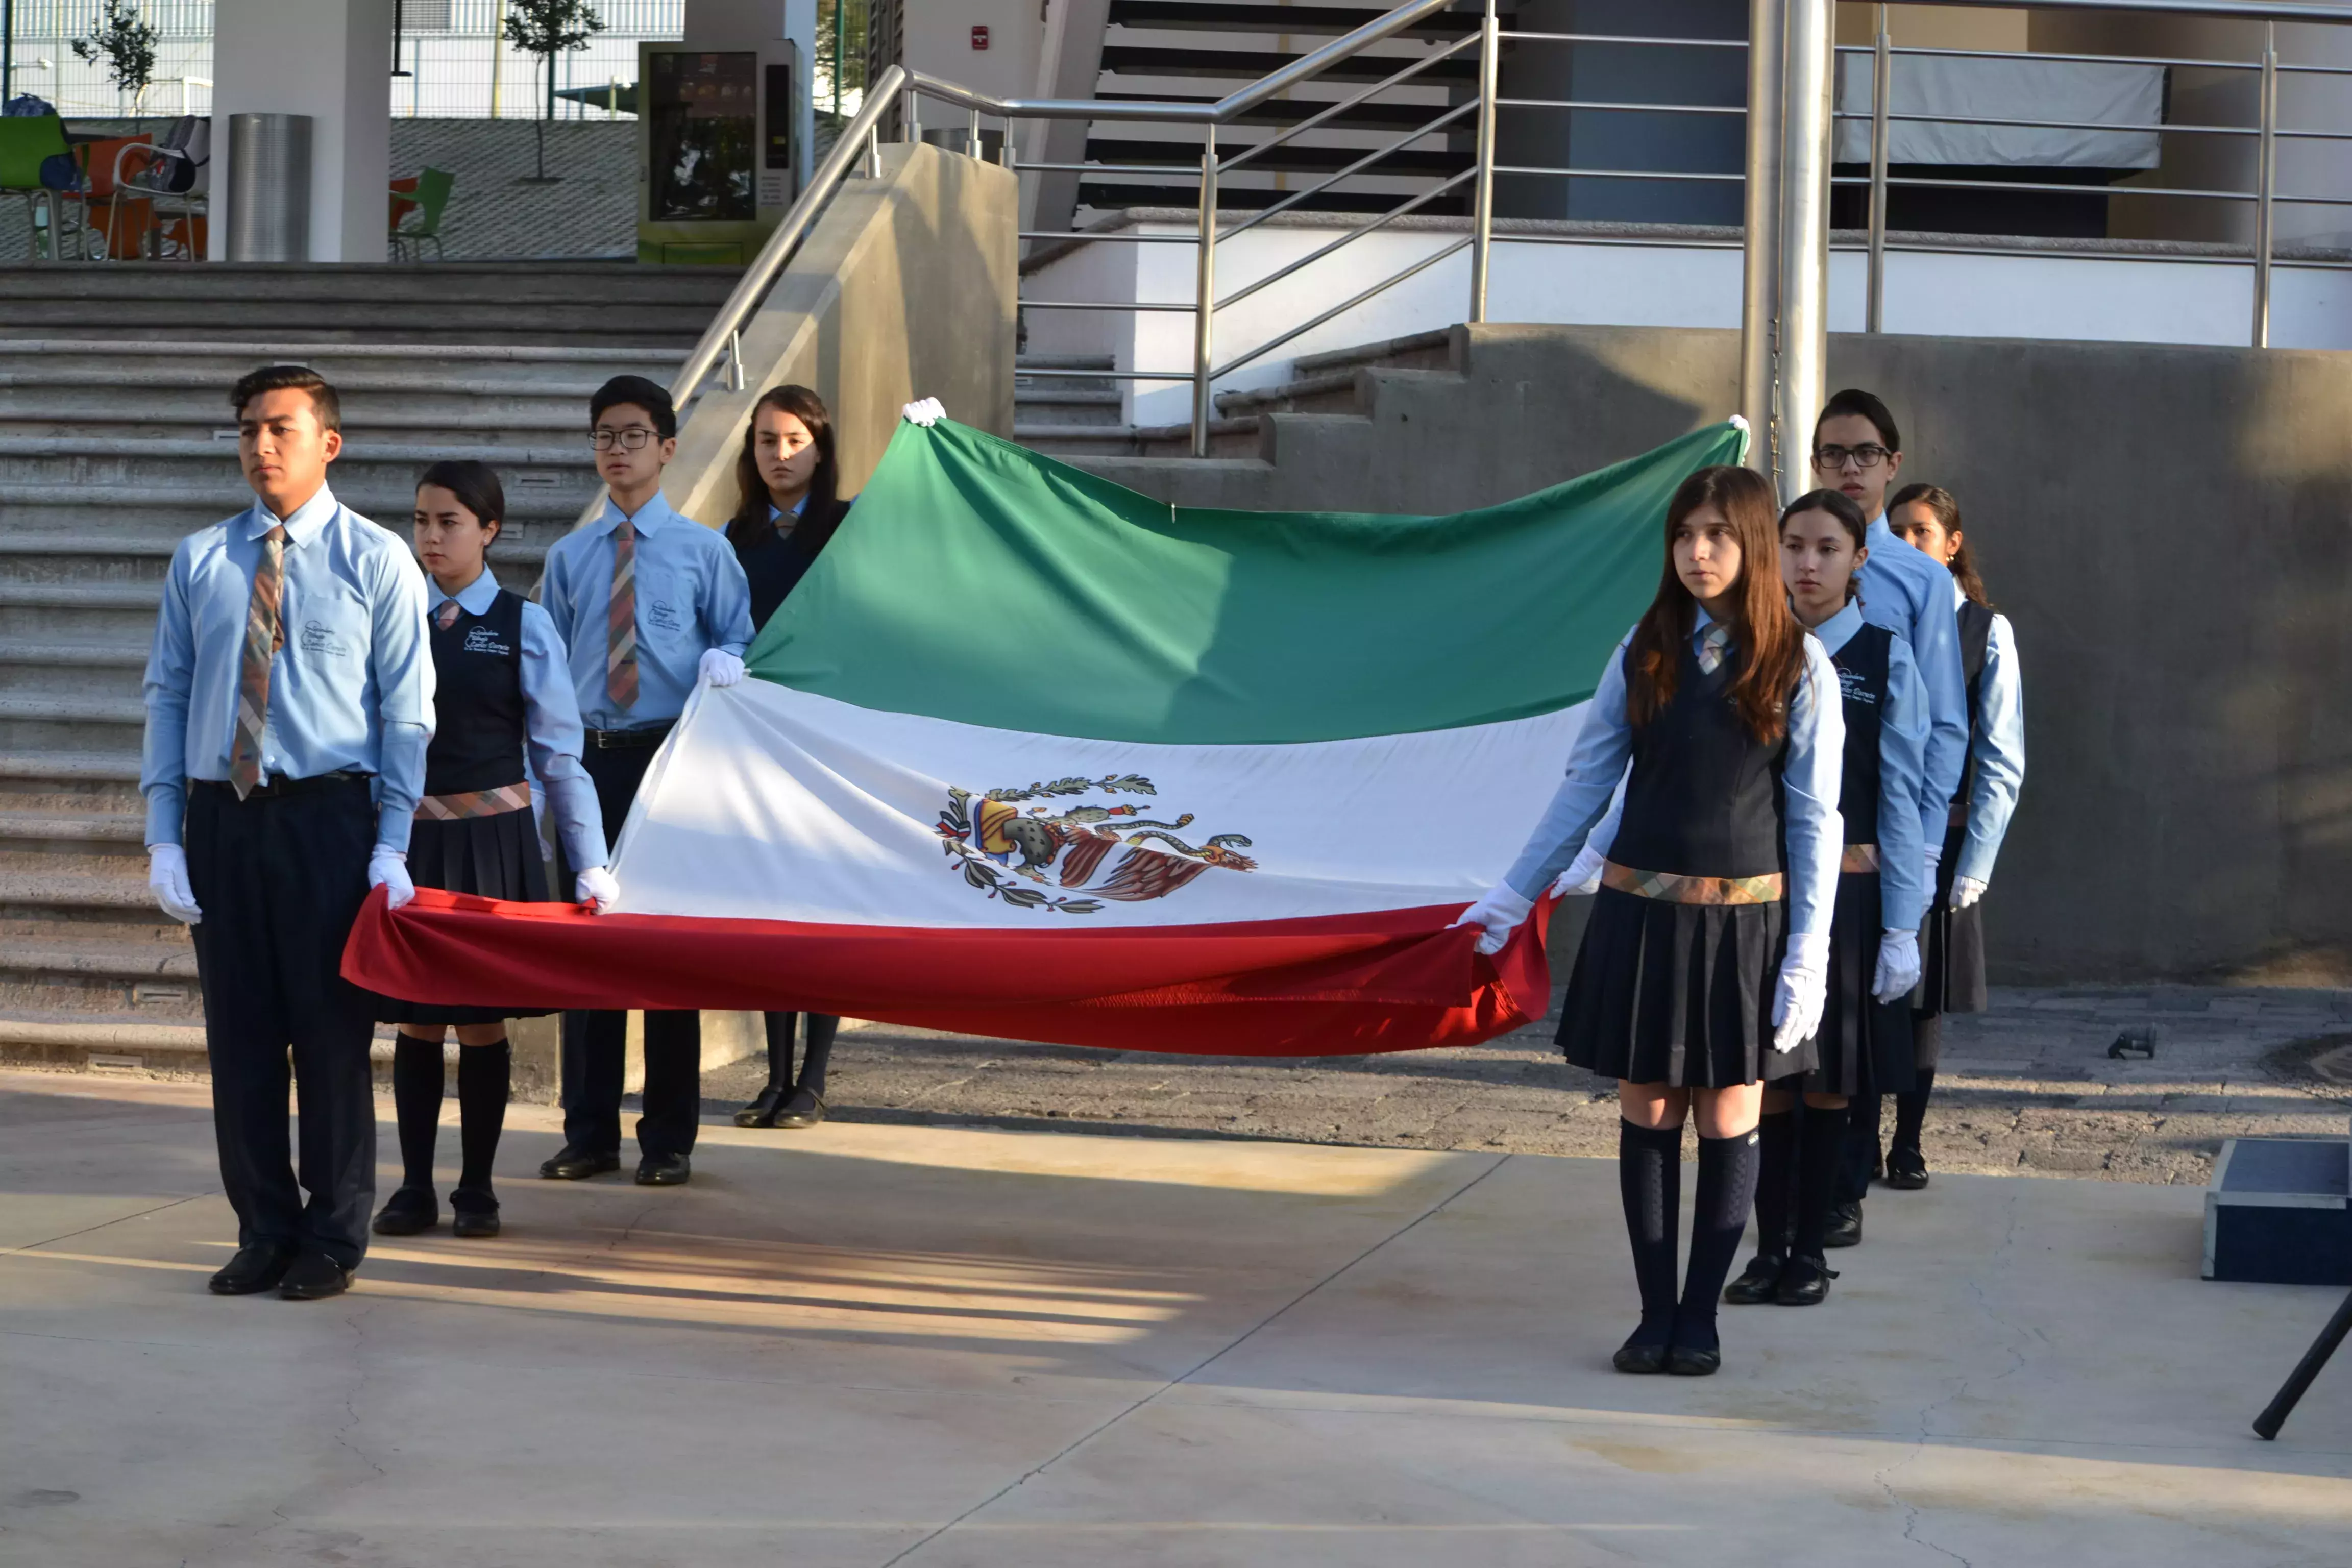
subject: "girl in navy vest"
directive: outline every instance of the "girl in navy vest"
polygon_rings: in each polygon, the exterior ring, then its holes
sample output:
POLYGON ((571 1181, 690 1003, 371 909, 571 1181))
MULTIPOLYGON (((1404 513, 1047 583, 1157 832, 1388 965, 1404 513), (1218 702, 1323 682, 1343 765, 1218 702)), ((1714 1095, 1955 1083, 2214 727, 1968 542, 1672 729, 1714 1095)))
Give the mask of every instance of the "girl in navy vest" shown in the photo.
MULTIPOLYGON (((1939 1053, 1942 1016, 1948 1013, 1982 1011, 1988 1002, 1979 899, 1983 896, 2021 793, 2025 765, 2021 668, 2011 623, 1994 611, 1967 543, 1956 499, 1946 489, 1920 483, 1899 490, 1888 503, 1890 527, 1951 571, 1969 715, 1969 763, 1951 816, 1927 930, 1925 982, 1914 1021, 1918 1070, 1914 1089, 1897 1096, 1895 1130, 1884 1156, 1886 1183, 1899 1189, 1923 1188, 1929 1181, 1920 1141, 1939 1053)), ((1876 1117, 1870 1116, 1871 1147, 1876 1149, 1876 1117)))
POLYGON ((1749 469, 1717 466, 1696 472, 1675 492, 1664 519, 1665 565, 1655 600, 1606 667, 1568 763, 1568 777, 1511 869, 1459 922, 1482 926, 1478 950, 1494 952, 1583 847, 1622 777, 1622 812, 1569 984, 1558 1037, 1569 1061, 1619 1082, 1621 1189, 1642 1303, 1640 1324, 1613 1358, 1620 1372, 1710 1374, 1721 1363, 1715 1313, 1755 1195, 1762 1081, 1810 1071, 1830 963, 1831 907, 1843 837, 1837 811, 1843 736, 1837 679, 1822 648, 1791 616, 1778 568, 1777 507, 1769 482, 1749 469), (1676 1289, 1681 1129, 1687 1115, 1698 1122, 1698 1190, 1687 1273, 1676 1289))
MULTIPOLYGON (((505 498, 496 473, 485 463, 453 460, 428 467, 416 486, 415 546, 429 580, 428 619, 434 659, 436 724, 406 863, 415 885, 510 900, 546 901, 550 897, 529 779, 534 773, 542 784, 570 864, 580 867, 575 890, 581 901, 609 908, 619 893, 609 869, 596 794, 581 763, 582 724, 563 646, 547 612, 499 584, 485 558, 501 529, 505 498)), ((511 1083, 505 1018, 544 1016, 546 1009, 414 1004, 387 999, 378 1016, 399 1026, 392 1076, 404 1178, 373 1222, 381 1235, 414 1235, 438 1222, 433 1163, 444 1090, 443 1038, 452 1026, 458 1037, 461 1173, 450 1199, 455 1236, 483 1238, 498 1234, 500 1219, 490 1176, 511 1083)))
MULTIPOLYGON (((765 392, 755 405, 737 465, 739 506, 726 531, 751 587, 752 626, 761 629, 798 585, 852 504, 839 498, 833 424, 824 401, 809 388, 785 384, 765 392)), ((754 1100, 734 1114, 737 1126, 797 1129, 814 1126, 824 1119, 827 1067, 839 1020, 831 1015, 807 1014, 805 1050, 796 1074, 793 1058, 801 1014, 772 1011, 764 1015, 769 1062, 768 1081, 754 1100)))
POLYGON ((1824 1300, 1832 1276, 1823 1256, 1853 1099, 1909 1089, 1914 1078, 1909 997, 1921 975, 1917 930, 1924 904, 1921 797, 1929 721, 1925 689, 1905 638, 1863 621, 1856 573, 1867 556, 1867 521, 1847 495, 1825 489, 1798 499, 1781 515, 1780 563, 1796 616, 1822 646, 1837 672, 1844 722, 1840 812, 1845 837, 1832 922, 1826 1006, 1815 1042, 1816 1061, 1801 1083, 1804 1110, 1800 1120, 1792 1089, 1768 1089, 1761 1116, 1757 1255, 1724 1294, 1729 1303, 1810 1305, 1824 1300))

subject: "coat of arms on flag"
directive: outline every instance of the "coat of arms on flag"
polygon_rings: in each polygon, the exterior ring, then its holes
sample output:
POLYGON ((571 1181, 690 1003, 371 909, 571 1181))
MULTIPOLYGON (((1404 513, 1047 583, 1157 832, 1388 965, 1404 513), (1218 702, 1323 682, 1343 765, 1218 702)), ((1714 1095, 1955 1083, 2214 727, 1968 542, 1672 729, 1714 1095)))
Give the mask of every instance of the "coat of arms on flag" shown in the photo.
POLYGON ((1069 914, 1097 913, 1104 900, 1138 901, 1165 897, 1212 868, 1240 871, 1255 870, 1256 861, 1240 852, 1254 843, 1244 834, 1228 832, 1207 837, 1196 846, 1177 836, 1195 820, 1190 812, 1167 821, 1152 820, 1139 805, 1085 804, 1059 809, 1020 805, 1044 797, 1063 798, 1094 792, 1157 795, 1150 779, 1129 773, 1096 779, 1071 777, 1022 788, 997 788, 975 800, 971 792, 952 786, 938 826, 948 856, 959 862, 964 881, 1016 908, 1045 908, 1069 914), (1063 897, 1009 882, 1000 867, 1041 887, 1089 888, 1098 898, 1063 897), (1102 883, 1090 887, 1091 879, 1109 861, 1112 867, 1102 883))

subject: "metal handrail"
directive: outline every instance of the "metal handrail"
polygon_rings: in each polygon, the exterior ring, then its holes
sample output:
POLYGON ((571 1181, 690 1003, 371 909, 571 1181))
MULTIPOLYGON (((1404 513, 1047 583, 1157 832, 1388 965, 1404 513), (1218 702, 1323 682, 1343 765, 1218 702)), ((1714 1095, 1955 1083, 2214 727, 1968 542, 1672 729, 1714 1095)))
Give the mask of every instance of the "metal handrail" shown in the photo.
POLYGON ((1473 99, 1453 108, 1417 129, 1406 132, 1367 153, 1317 184, 1292 194, 1265 208, 1226 232, 1226 238, 1243 233, 1299 203, 1363 172, 1367 168, 1416 141, 1437 132, 1442 128, 1480 107, 1473 99))
POLYGON ((1218 309, 1232 305, 1290 276, 1359 238, 1374 232, 1404 216, 1476 175, 1479 171, 1475 167, 1459 172, 1370 223, 1351 228, 1349 233, 1220 300, 1218 309))
POLYGON ((1220 174, 1232 172, 1264 153, 1285 143, 1381 92, 1394 88, 1437 63, 1451 58, 1467 46, 1481 41, 1478 35, 1471 34, 1445 47, 1417 58, 1389 77, 1336 102, 1306 120, 1286 128, 1275 136, 1221 162, 1220 174))

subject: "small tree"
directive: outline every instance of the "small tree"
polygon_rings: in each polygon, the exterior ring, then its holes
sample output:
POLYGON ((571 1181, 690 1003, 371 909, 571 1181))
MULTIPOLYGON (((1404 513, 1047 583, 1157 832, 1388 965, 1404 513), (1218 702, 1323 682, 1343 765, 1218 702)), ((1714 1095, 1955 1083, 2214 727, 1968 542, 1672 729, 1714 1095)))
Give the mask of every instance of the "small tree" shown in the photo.
POLYGON ((76 57, 91 63, 104 63, 109 77, 120 93, 130 96, 131 115, 137 116, 143 93, 151 82, 157 59, 158 30, 144 23, 133 0, 107 0, 93 35, 70 41, 76 57))
POLYGON ((547 121, 552 118, 554 102, 553 68, 558 54, 582 49, 605 27, 590 0, 510 0, 504 30, 507 42, 520 52, 540 56, 546 79, 543 110, 537 139, 537 179, 547 180, 544 163, 544 132, 547 121))

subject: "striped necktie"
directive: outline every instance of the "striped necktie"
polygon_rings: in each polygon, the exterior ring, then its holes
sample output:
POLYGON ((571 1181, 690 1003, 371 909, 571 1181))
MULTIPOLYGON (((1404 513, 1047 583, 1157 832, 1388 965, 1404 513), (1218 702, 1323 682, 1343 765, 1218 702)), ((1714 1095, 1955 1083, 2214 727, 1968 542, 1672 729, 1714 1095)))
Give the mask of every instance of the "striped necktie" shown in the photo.
POLYGON ((1711 674, 1723 663, 1730 640, 1730 629, 1722 622, 1713 622, 1702 632, 1696 660, 1703 674, 1711 674))
POLYGON ((229 778, 241 802, 263 781, 263 750, 273 655, 284 645, 280 612, 285 528, 279 523, 267 532, 251 589, 242 652, 236 729, 229 778))
POLYGON ((453 626, 460 612, 460 606, 457 601, 451 599, 444 602, 435 617, 435 624, 437 630, 446 632, 453 626))
POLYGON ((607 692, 616 709, 631 710, 639 693, 634 578, 635 525, 625 518, 613 530, 614 559, 608 616, 607 692))

